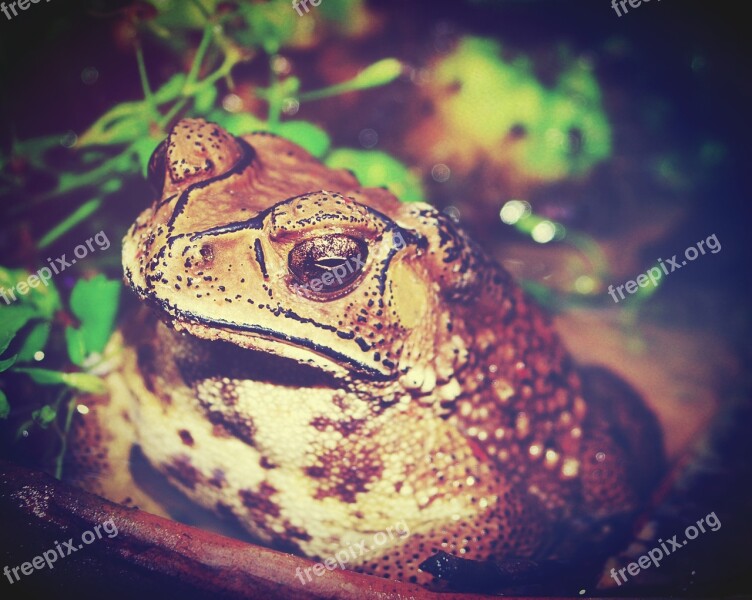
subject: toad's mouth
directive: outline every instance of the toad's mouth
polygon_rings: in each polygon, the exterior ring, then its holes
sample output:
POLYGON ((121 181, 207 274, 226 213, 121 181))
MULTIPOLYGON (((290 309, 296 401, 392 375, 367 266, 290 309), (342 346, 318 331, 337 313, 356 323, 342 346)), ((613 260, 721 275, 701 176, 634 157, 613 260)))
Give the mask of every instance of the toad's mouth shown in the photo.
MULTIPOLYGON (((355 379, 377 379, 358 370, 352 370, 346 356, 338 361, 313 347, 289 338, 263 337, 244 333, 239 340, 228 341, 212 339, 196 335, 187 327, 179 327, 189 331, 181 333, 163 323, 158 323, 158 345, 170 356, 179 370, 182 378, 189 386, 206 379, 222 379, 255 381, 281 387, 338 389, 346 386, 355 379)), ((384 379, 380 374, 376 374, 378 378, 384 379)))
POLYGON ((340 379, 353 376, 376 381, 385 381, 391 379, 393 375, 390 371, 384 372, 354 357, 327 346, 308 339, 277 331, 258 324, 239 323, 222 319, 202 317, 175 309, 175 317, 171 321, 176 328, 187 332, 198 340, 216 340, 217 332, 222 332, 226 339, 230 340, 229 346, 234 346, 241 350, 255 351, 288 359, 302 366, 308 365, 327 372, 340 379))
POLYGON ((189 356, 176 356, 176 364, 186 384, 192 385, 199 381, 210 379, 246 380, 259 382, 280 387, 309 388, 325 388, 336 389, 342 385, 341 380, 329 372, 311 364, 302 364, 298 361, 273 353, 258 349, 244 348, 228 342, 202 340, 193 338, 190 344, 193 350, 189 356))

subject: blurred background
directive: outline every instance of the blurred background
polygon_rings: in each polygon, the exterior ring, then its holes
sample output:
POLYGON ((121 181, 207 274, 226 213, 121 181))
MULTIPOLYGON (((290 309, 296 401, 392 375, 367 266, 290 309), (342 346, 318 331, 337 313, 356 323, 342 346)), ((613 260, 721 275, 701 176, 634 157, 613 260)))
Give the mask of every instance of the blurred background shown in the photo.
POLYGON ((181 116, 203 116, 238 134, 262 129, 293 139, 331 166, 351 168, 365 185, 387 185, 403 202, 428 201, 450 215, 551 312, 561 335, 579 363, 605 365, 642 393, 663 427, 672 472, 634 533, 634 543, 611 564, 636 556, 714 510, 724 527, 695 541, 655 570, 643 572, 618 593, 739 594, 749 590, 751 455, 750 362, 749 176, 745 164, 751 90, 749 40, 738 6, 689 1, 646 2, 619 17, 606 0, 551 1, 525 0, 382 1, 330 0, 297 11, 289 1, 245 2, 154 0, 150 2, 39 2, 11 19, 0 16, 0 286, 7 290, 100 230, 113 242, 13 303, 0 302, 0 451, 5 458, 64 477, 66 440, 73 419, 86 418, 77 396, 101 389, 104 344, 133 299, 120 288, 120 238, 152 196, 143 178, 148 157, 181 116), (616 304, 607 292, 713 234, 722 246, 616 304))

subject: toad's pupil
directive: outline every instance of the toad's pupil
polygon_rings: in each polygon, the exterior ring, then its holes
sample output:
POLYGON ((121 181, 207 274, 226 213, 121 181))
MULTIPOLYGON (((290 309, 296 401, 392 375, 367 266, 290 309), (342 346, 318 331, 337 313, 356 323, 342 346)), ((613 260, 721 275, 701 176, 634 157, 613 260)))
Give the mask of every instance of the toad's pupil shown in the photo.
POLYGON ((318 267, 322 269, 331 269, 344 264, 350 259, 348 258, 337 257, 335 258, 320 259, 314 264, 318 267))

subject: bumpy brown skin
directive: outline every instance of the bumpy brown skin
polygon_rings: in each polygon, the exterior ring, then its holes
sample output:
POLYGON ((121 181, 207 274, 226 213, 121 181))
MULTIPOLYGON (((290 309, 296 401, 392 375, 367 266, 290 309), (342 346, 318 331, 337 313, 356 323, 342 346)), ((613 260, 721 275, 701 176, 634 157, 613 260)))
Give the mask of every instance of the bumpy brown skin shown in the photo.
MULTIPOLYGON (((554 527, 582 514, 603 519, 633 509, 640 498, 627 474, 633 457, 615 440, 610 425, 591 410, 570 360, 542 312, 530 304, 506 272, 488 259, 449 220, 426 204, 404 204, 382 189, 361 189, 352 174, 328 169, 294 144, 263 133, 239 139, 200 119, 181 121, 152 159, 151 179, 162 191, 151 207, 141 213, 124 240, 123 257, 126 282, 150 308, 128 327, 121 374, 133 397, 128 402, 106 401, 94 411, 88 429, 108 441, 106 461, 126 460, 129 443, 139 444, 147 458, 191 499, 236 520, 263 541, 324 559, 365 539, 369 551, 349 558, 349 566, 370 573, 425 583, 430 579, 416 565, 438 550, 473 559, 543 555, 552 544, 554 527), (349 268, 347 281, 299 290, 310 272, 319 275, 337 264, 349 268), (318 249, 310 256, 303 251, 312 244, 318 249)), ((98 466, 117 483, 97 482, 97 490, 121 502, 127 494, 122 468, 98 466)), ((639 418, 625 436, 641 440, 639 418)))

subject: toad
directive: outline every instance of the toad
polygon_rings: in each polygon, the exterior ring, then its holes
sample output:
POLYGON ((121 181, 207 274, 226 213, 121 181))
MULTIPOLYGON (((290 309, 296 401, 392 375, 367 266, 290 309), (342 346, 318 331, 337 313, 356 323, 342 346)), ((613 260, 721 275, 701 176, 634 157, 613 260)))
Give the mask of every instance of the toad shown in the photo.
POLYGON ((636 510, 654 481, 661 454, 660 435, 652 415, 624 384, 612 384, 604 374, 577 372, 544 313, 529 301, 518 285, 447 217, 425 203, 402 203, 384 189, 362 188, 351 172, 329 169, 294 143, 264 132, 237 137, 199 118, 180 121, 150 159, 149 180, 158 191, 124 236, 123 253, 124 280, 143 306, 124 327, 118 382, 128 390, 91 409, 83 436, 90 465, 101 474, 87 485, 111 499, 152 509, 154 501, 141 496, 125 465, 134 445, 188 499, 240 524, 263 543, 318 559, 332 557, 341 548, 368 538, 370 551, 352 560, 358 571, 426 584, 432 578, 417 565, 436 552, 474 560, 562 556, 567 537, 636 510), (371 540, 398 522, 405 523, 410 535, 393 536, 378 548, 371 540))

